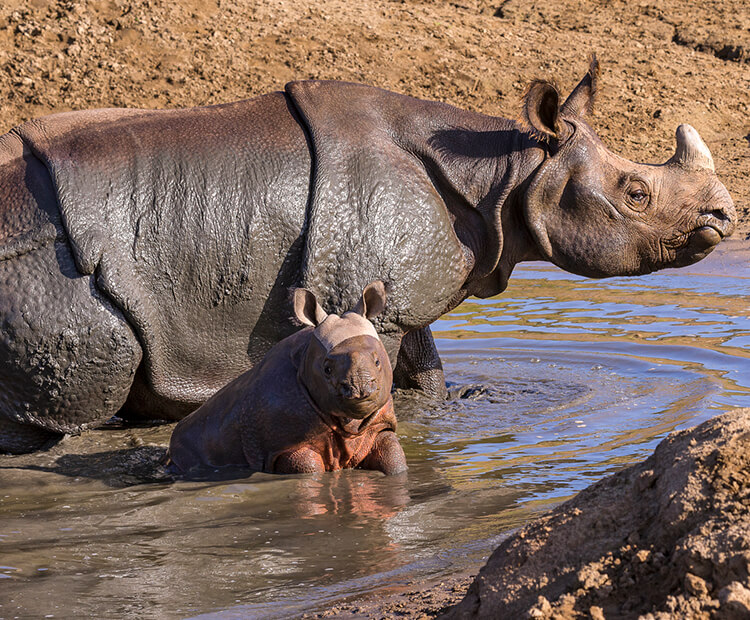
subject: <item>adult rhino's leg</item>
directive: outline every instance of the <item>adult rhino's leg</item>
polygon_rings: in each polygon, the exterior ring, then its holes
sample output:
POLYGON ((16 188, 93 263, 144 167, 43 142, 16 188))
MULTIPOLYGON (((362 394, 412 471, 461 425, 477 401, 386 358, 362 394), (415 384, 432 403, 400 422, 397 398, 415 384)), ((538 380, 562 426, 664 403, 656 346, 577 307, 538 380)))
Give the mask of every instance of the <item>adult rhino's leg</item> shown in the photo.
POLYGON ((141 358, 141 348, 134 334, 119 311, 96 290, 93 276, 83 276, 77 271, 67 242, 59 237, 32 246, 25 253, 0 256, 0 452, 21 453, 39 449, 52 440, 104 421, 116 413, 126 398, 141 358))
POLYGON ((6 418, 0 417, 0 453, 20 454, 30 452, 44 448, 58 440, 62 435, 59 433, 48 431, 44 429, 24 423, 18 423, 6 418))
POLYGON ((394 372, 394 383, 397 388, 418 389, 437 398, 446 398, 447 392, 442 364, 429 326, 406 333, 402 339, 394 372))

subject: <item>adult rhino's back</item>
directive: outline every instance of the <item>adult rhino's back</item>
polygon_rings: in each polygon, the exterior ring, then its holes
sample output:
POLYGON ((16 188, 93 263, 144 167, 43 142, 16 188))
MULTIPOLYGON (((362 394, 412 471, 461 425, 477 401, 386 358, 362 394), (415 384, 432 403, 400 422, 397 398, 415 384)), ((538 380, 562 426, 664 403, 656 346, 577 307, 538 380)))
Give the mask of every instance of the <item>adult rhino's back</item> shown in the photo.
MULTIPOLYGON (((266 349, 277 340, 278 327, 258 320, 271 315, 274 304, 282 304, 298 274, 311 165, 306 136, 284 94, 275 93, 257 99, 213 107, 169 111, 103 110, 59 114, 27 122, 0 139, 1 255, 6 279, 0 282, 0 295, 5 301, 0 384, 10 377, 23 388, 0 386, 0 418, 56 432, 73 430, 90 421, 114 414, 129 393, 126 408, 134 414, 147 407, 149 417, 181 417, 253 363, 250 352, 266 349), (52 300, 56 294, 54 320, 31 319, 38 343, 59 341, 64 333, 83 343, 102 322, 97 313, 103 309, 116 321, 104 331, 129 332, 109 340, 137 338, 137 346, 128 341, 126 359, 142 358, 132 390, 120 384, 134 379, 106 377, 115 364, 127 366, 117 354, 98 360, 97 385, 83 391, 118 394, 97 406, 86 420, 72 420, 65 372, 53 373, 44 380, 37 378, 27 337, 21 335, 16 324, 27 320, 17 311, 31 295, 52 300), (83 290, 62 294, 69 281, 85 281, 89 300, 82 303, 83 290), (42 414, 33 394, 41 389, 49 395, 42 414), (30 285, 49 275, 51 282, 30 285), (26 266, 32 253, 37 266, 26 266), (56 421, 62 417, 71 418, 64 426, 56 421)), ((69 361, 80 366, 93 361, 73 358, 95 354, 78 349, 69 361)), ((0 435, 16 432, 0 428, 0 435)))
MULTIPOLYGON (((97 285, 123 309, 144 347, 144 379, 156 395, 192 409, 249 366, 248 339, 263 338, 263 326, 256 323, 269 297, 286 295, 285 288, 295 282, 294 262, 303 226, 309 179, 310 158, 304 133, 289 110, 284 94, 276 93, 258 99, 219 106, 170 111, 105 110, 54 116, 24 125, 19 132, 48 168, 55 184, 63 220, 81 273, 97 273, 97 285)), ((162 414, 172 417, 168 407, 162 414)))

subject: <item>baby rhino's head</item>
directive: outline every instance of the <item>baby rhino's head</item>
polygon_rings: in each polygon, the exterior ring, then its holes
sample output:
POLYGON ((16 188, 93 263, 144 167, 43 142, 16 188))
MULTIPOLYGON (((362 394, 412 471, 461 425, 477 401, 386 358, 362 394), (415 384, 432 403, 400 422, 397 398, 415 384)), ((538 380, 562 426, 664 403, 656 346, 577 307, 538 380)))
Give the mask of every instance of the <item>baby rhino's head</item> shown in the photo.
POLYGON ((297 289, 294 294, 295 316, 304 324, 314 327, 301 370, 301 378, 314 401, 321 410, 334 416, 361 419, 375 412, 386 404, 390 396, 392 381, 392 371, 388 357, 370 319, 380 314, 385 306, 385 288, 382 282, 376 280, 365 288, 359 301, 353 309, 340 316, 326 314, 312 293, 305 289, 297 289))

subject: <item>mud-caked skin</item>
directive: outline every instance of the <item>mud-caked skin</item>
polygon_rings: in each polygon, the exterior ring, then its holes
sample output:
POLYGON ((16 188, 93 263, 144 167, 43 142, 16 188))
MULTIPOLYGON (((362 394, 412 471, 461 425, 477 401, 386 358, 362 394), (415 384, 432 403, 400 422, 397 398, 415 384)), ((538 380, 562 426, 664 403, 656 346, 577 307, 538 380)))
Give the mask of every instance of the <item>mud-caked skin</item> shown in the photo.
POLYGON ((663 166, 632 163, 608 151, 585 120, 593 105, 597 68, 596 61, 564 103, 550 83, 533 82, 525 101, 525 123, 491 117, 358 84, 320 81, 290 82, 284 92, 213 107, 158 111, 110 109, 54 115, 25 123, 0 138, 0 432, 0 451, 23 452, 112 416, 180 419, 259 361, 272 346, 298 329, 288 313, 288 289, 301 286, 313 292, 327 312, 337 314, 354 305, 366 283, 381 279, 389 284, 389 306, 375 324, 394 368, 395 384, 444 396, 445 382, 429 324, 471 295, 486 297, 502 293, 517 262, 544 259, 575 273, 597 277, 640 274, 699 261, 733 230, 736 215, 731 199, 717 177, 709 150, 691 126, 679 126, 675 153, 663 166))
POLYGON ((385 288, 380 281, 367 285, 355 309, 340 316, 326 315, 311 292, 301 289, 295 290, 295 315, 306 327, 274 346, 259 364, 227 385, 198 409, 177 424, 170 439, 169 456, 170 467, 177 473, 196 474, 223 467, 242 468, 271 473, 311 473, 359 467, 395 474, 406 470, 406 458, 395 434, 396 422, 391 395, 392 372, 387 354, 369 319, 381 313, 385 305, 385 288))

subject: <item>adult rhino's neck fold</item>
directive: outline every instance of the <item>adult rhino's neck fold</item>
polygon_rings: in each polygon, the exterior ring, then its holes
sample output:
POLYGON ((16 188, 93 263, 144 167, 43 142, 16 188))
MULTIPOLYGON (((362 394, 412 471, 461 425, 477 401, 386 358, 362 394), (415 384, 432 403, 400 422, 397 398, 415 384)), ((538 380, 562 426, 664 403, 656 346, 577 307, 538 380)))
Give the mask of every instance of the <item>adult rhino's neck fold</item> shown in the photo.
MULTIPOLYGON (((544 151, 531 136, 513 121, 460 111, 463 115, 457 120, 466 121, 463 126, 455 125, 434 130, 432 134, 412 144, 415 154, 420 158, 436 189, 440 194, 452 216, 456 233, 471 261, 470 273, 467 279, 468 294, 481 294, 490 279, 508 280, 495 273, 505 261, 522 260, 524 243, 517 243, 516 235, 525 236, 524 218, 518 218, 515 198, 526 180, 544 159, 544 151), (479 288, 471 285, 481 281, 479 288)), ((499 284, 494 283, 490 287, 495 295, 503 289, 495 290, 499 284)))
MULTIPOLYGON (((463 252, 462 264, 451 263, 449 278, 457 293, 453 303, 465 298, 470 282, 488 278, 497 268, 503 253, 503 212, 507 199, 543 159, 543 148, 516 122, 463 110, 439 102, 425 101, 360 84, 318 81, 288 83, 286 91, 307 127, 313 147, 315 171, 310 203, 310 238, 316 237, 317 245, 308 244, 302 280, 310 289, 328 290, 335 286, 334 280, 322 282, 319 273, 336 274, 322 265, 320 258, 339 250, 326 246, 325 226, 316 224, 316 218, 325 216, 326 222, 340 214, 342 222, 356 221, 351 212, 366 219, 373 208, 380 209, 378 217, 395 217, 411 204, 411 222, 436 223, 441 219, 424 213, 431 208, 446 209, 445 221, 456 234, 455 249, 463 252), (397 200, 399 205, 391 210, 361 199, 376 194, 381 201, 397 200), (345 188, 341 196, 332 194, 336 188, 345 188), (324 232, 315 237, 316 225, 324 232)), ((438 248, 444 254, 451 254, 453 248, 438 248)), ((446 246, 453 240, 441 239, 446 246)))

